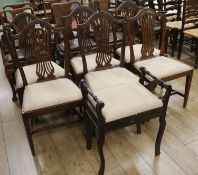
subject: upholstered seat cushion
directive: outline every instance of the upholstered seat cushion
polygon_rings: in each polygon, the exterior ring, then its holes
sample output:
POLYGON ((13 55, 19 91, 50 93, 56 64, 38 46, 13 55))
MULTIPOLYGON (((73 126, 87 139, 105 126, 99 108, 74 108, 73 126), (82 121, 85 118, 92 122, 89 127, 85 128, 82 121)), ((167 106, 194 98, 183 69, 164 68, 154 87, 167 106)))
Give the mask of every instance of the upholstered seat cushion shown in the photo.
MULTIPOLYGON (((106 122, 109 122, 124 118, 129 116, 134 115, 151 110, 157 108, 162 107, 162 102, 154 95, 144 87, 140 84, 137 82, 138 83, 130 82, 132 83, 123 84, 106 89, 94 92, 97 97, 104 102, 105 105, 103 109, 102 108, 102 113, 104 117, 106 122)), ((92 105, 95 105, 94 101, 92 105)))
MULTIPOLYGON (((133 46, 135 61, 136 61, 140 60, 142 57, 141 48, 142 50, 142 44, 137 44, 133 45, 133 46)), ((127 46, 125 48, 125 61, 126 63, 130 63, 130 48, 131 47, 127 46)), ((155 48, 154 51, 153 55, 155 56, 159 56, 160 54, 160 50, 155 48)), ((121 48, 118 48, 116 51, 116 52, 121 58, 121 48)))
MULTIPOLYGON (((83 73, 83 66, 82 57, 75 57, 71 59, 71 64, 76 74, 78 75, 83 73)), ((96 54, 89 54, 91 55, 86 55, 86 57, 87 67, 88 71, 94 70, 96 67, 97 66, 96 61, 96 54)), ((114 58, 112 58, 111 62, 112 66, 116 66, 120 64, 120 61, 119 61, 114 58)))
POLYGON ((177 17, 177 15, 170 15, 172 16, 168 16, 166 17, 167 21, 172 21, 176 19, 177 17))
POLYGON ((144 67, 154 75, 158 78, 163 78, 168 77, 172 75, 178 74, 184 72, 192 70, 192 67, 189 66, 181 62, 162 56, 158 56, 160 57, 157 57, 140 61, 135 62, 134 65, 135 68, 138 69, 143 66, 144 67))
POLYGON ((189 29, 184 31, 184 34, 189 35, 187 36, 198 38, 198 28, 193 28, 195 29, 189 29))
POLYGON ((126 83, 133 82, 133 81, 138 83, 139 79, 137 76, 126 69, 121 67, 115 67, 115 68, 98 71, 90 72, 85 75, 86 82, 87 82, 90 89, 94 92, 100 90, 111 88, 115 86, 118 86, 126 83))
POLYGON ((82 99, 82 95, 80 89, 70 80, 66 78, 60 78, 50 81, 48 81, 39 83, 31 84, 25 87, 23 99, 22 111, 27 113, 27 112, 53 106, 71 102, 77 101, 82 99))
MULTIPOLYGON (((174 29, 176 29, 181 30, 182 28, 182 21, 174 21, 172 22, 167 22, 166 24, 167 28, 174 29)), ((193 23, 187 23, 189 24, 185 24, 184 28, 186 29, 191 28, 195 26, 193 23)))
MULTIPOLYGON (((37 74, 36 73, 36 64, 31 64, 33 65, 24 66, 23 68, 27 81, 28 84, 31 84, 37 82, 38 78, 37 74)), ((62 77, 66 74, 65 73, 64 69, 60 67, 60 66, 53 62, 52 63, 52 64, 54 68, 54 74, 56 78, 61 77, 62 77)), ((19 88, 23 87, 23 82, 20 71, 19 70, 18 68, 15 74, 16 82, 16 87, 19 88)))

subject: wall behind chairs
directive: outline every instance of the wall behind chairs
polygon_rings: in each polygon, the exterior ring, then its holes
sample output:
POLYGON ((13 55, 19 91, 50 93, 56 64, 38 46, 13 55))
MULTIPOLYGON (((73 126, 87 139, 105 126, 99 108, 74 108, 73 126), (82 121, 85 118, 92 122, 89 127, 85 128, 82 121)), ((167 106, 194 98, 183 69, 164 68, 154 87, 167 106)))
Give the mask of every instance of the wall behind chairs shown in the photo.
POLYGON ((0 9, 2 9, 3 5, 8 4, 14 4, 24 2, 29 2, 29 0, 0 0, 0 9))

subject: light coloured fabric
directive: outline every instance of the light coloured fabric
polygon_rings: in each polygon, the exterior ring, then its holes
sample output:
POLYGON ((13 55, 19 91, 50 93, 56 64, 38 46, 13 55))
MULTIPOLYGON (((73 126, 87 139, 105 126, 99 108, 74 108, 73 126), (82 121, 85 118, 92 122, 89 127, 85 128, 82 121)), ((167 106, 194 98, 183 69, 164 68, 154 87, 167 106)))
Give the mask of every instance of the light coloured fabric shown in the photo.
POLYGON ((92 72, 87 73, 85 77, 86 81, 87 82, 90 89, 94 92, 100 90, 111 88, 115 86, 117 86, 128 83, 129 82, 138 82, 139 80, 139 78, 134 74, 127 70, 127 69, 119 67, 115 67, 115 68, 98 71, 92 72))
POLYGON ((159 79, 167 77, 191 70, 193 69, 192 67, 181 62, 163 56, 159 56, 154 58, 140 61, 135 62, 134 65, 135 68, 138 69, 143 66, 144 67, 159 79))
POLYGON ((184 34, 189 35, 187 36, 198 38, 198 28, 193 28, 195 29, 189 29, 184 31, 184 34))
POLYGON ((167 21, 172 21, 176 19, 177 17, 177 15, 171 15, 173 16, 168 16, 166 17, 167 21))
MULTIPOLYGON (((142 57, 141 48, 142 50, 142 44, 137 44, 133 45, 133 46, 135 61, 140 60, 142 57)), ((127 46, 125 48, 125 61, 126 63, 130 63, 130 48, 131 47, 127 46)), ((155 48, 154 49, 153 55, 155 56, 159 56, 160 54, 160 50, 155 48)), ((116 52, 121 58, 121 48, 118 48, 116 51, 116 52)))
POLYGON ((31 84, 25 87, 23 99, 22 112, 29 112, 35 110, 62 104, 77 101, 82 99, 82 95, 80 89, 70 80, 66 78, 60 78, 55 80, 38 83, 31 84))
MULTIPOLYGON (((75 57, 71 59, 71 64, 76 74, 78 75, 83 73, 83 66, 82 57, 75 57)), ((96 54, 89 54, 91 55, 86 55, 86 57, 87 67, 88 71, 94 70, 96 67, 97 66, 96 61, 96 54)), ((120 63, 120 61, 119 61, 114 58, 112 58, 111 62, 112 66, 118 66, 120 63)))
MULTIPOLYGON (((181 30, 182 28, 182 21, 174 21, 172 22, 168 22, 166 23, 166 27, 172 29, 176 29, 181 30)), ((185 24, 184 28, 186 29, 191 28, 195 26, 193 23, 188 23, 190 24, 185 24)))
MULTIPOLYGON (((152 109, 158 108, 163 106, 161 100, 160 100, 154 95, 144 87, 141 84, 132 82, 132 83, 123 84, 121 85, 106 89, 94 92, 97 97, 104 102, 105 105, 103 109, 102 108, 102 113, 105 119, 106 123, 130 116, 134 115, 151 110, 152 109)), ((92 105, 95 105, 94 101, 92 105)))
MULTIPOLYGON (((31 84, 37 82, 38 78, 38 77, 36 73, 36 64, 31 64, 33 65, 24 66, 23 68, 27 81, 28 84, 31 84)), ((52 64, 54 68, 54 74, 56 78, 63 77, 65 74, 65 72, 63 68, 56 64, 57 63, 52 62, 52 64)), ((16 88, 20 88, 23 87, 23 82, 20 71, 19 70, 18 68, 15 74, 16 84, 16 88)))

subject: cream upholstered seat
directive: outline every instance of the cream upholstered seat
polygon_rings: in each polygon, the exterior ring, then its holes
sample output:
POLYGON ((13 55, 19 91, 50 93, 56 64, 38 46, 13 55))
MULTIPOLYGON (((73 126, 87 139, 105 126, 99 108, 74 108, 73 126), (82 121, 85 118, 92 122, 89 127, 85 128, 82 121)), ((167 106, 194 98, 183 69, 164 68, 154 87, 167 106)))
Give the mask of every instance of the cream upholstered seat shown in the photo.
POLYGON ((153 58, 140 61, 135 62, 134 65, 135 68, 138 69, 143 66, 144 67, 154 75, 158 78, 162 79, 163 78, 170 77, 168 76, 174 75, 188 71, 192 70, 193 69, 192 67, 185 64, 181 62, 174 60, 173 59, 162 56, 158 56, 158 57, 153 58))
MULTIPOLYGON (((109 122, 124 118, 129 116, 134 115, 151 110, 157 108, 162 107, 163 105, 161 100, 160 100, 153 94, 138 82, 130 82, 128 83, 127 83, 94 92, 94 93, 99 99, 103 101, 105 105, 102 111, 106 123, 109 122)), ((92 101, 93 105, 96 103, 92 101)))
POLYGON ((167 21, 172 21, 176 19, 177 17, 177 15, 171 15, 173 16, 168 16, 166 17, 167 21))
POLYGON ((198 28, 193 28, 195 29, 189 29, 184 31, 184 35, 185 34, 188 36, 198 38, 198 28))
MULTIPOLYGON (((83 66, 82 57, 78 56, 80 57, 75 57, 71 59, 71 64, 76 74, 78 75, 83 73, 83 66)), ((90 71, 95 69, 97 65, 96 62, 96 54, 89 54, 91 55, 86 55, 87 68, 89 72, 90 71)), ((111 62, 112 66, 118 66, 120 63, 120 61, 119 61, 114 58, 112 58, 111 62)))
POLYGON ((89 87, 92 91, 96 91, 100 90, 107 89, 111 88, 115 86, 119 86, 126 83, 131 82, 138 82, 139 80, 139 79, 136 75, 131 73, 131 72, 124 68, 120 67, 115 67, 115 68, 98 71, 92 72, 87 73, 85 76, 86 82, 87 82, 89 87))
MULTIPOLYGON (((37 82, 38 78, 38 77, 36 73, 36 64, 31 64, 33 65, 24 66, 23 68, 27 81, 28 84, 31 84, 37 82)), ((52 64, 54 68, 54 74, 56 78, 62 77, 66 74, 65 73, 64 69, 52 61, 52 64)), ((17 89, 23 87, 23 82, 20 71, 19 70, 18 68, 15 74, 16 83, 16 87, 17 89)))
MULTIPOLYGON (((140 60, 142 57, 141 48, 142 50, 142 44, 137 44, 133 45, 133 46, 135 61, 136 61, 140 60)), ((127 46, 125 48, 125 61, 126 63, 130 63, 130 48, 131 47, 127 46)), ((160 54, 160 50, 155 48, 153 54, 155 56, 159 56, 160 54)), ((121 48, 118 48, 116 51, 116 52, 121 58, 121 48)))
MULTIPOLYGON (((181 30, 182 28, 182 21, 174 21, 172 22, 168 22, 166 23, 166 27, 172 29, 176 29, 181 30)), ((191 23, 187 23, 189 24, 185 24, 184 28, 186 29, 191 28, 195 26, 195 24, 191 23)))
POLYGON ((53 80, 39 83, 37 83, 31 84, 26 86, 24 92, 23 100, 22 111, 26 113, 35 110, 62 104, 78 101, 82 99, 82 95, 80 89, 70 80, 66 78, 61 78, 53 80))

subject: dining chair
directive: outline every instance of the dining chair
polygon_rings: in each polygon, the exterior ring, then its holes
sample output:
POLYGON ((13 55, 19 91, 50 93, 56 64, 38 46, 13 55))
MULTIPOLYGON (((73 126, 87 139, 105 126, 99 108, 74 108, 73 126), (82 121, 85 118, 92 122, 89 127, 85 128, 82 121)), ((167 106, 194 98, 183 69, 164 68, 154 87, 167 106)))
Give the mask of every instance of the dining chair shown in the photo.
MULTIPOLYGON (((77 84, 79 83, 81 78, 82 78, 83 72, 83 62, 81 56, 79 56, 80 51, 78 37, 77 33, 76 34, 73 32, 77 32, 77 24, 78 25, 87 22, 91 16, 95 13, 91 8, 84 6, 79 6, 81 7, 77 7, 72 13, 67 16, 63 16, 62 18, 62 22, 64 27, 64 42, 60 44, 60 54, 61 52, 63 56, 64 54, 64 59, 68 60, 68 61, 70 64, 71 72, 75 81, 77 84), (72 28, 72 24, 76 26, 72 28)), ((91 55, 90 55, 87 60, 90 67, 90 69, 94 67, 95 67, 95 65, 91 58, 91 55)), ((91 41, 93 45, 94 43, 94 39, 92 35, 92 39, 91 41)))
POLYGON ((52 62, 51 45, 51 36, 56 30, 48 23, 42 20, 38 19, 27 24, 27 25, 21 33, 11 36, 12 43, 11 47, 14 55, 14 63, 17 69, 15 73, 22 81, 22 86, 20 90, 19 96, 21 107, 22 116, 31 150, 33 155, 35 155, 35 151, 33 143, 32 134, 47 129, 65 124, 66 123, 61 123, 40 128, 36 129, 32 127, 32 121, 35 117, 39 117, 43 115, 49 114, 63 110, 72 109, 82 106, 82 97, 81 90, 71 81, 68 70, 68 66, 66 63, 64 69, 60 68, 56 64, 52 62), (18 58, 15 45, 15 40, 22 40, 26 44, 25 51, 25 55, 27 62, 32 63, 26 66, 22 65, 18 58), (35 82, 31 82, 29 78, 37 80, 35 82), (28 69, 29 67, 33 68, 29 71, 28 69))
MULTIPOLYGON (((31 21, 38 19, 36 16, 30 13, 24 12, 22 12, 15 17, 12 22, 3 26, 3 33, 1 37, 1 50, 3 62, 5 69, 5 73, 8 79, 8 81, 12 90, 13 95, 12 100, 15 101, 17 100, 15 85, 14 66, 12 57, 10 53, 11 50, 9 46, 10 46, 10 41, 11 43, 10 37, 12 34, 16 34, 22 32, 22 31, 27 24, 31 21)), ((24 60, 24 50, 19 48, 17 50, 18 59, 19 58, 22 63, 24 60)), ((21 45, 24 43, 15 42, 17 43, 15 44, 21 45)))
MULTIPOLYGON (((159 117, 160 125, 156 140, 155 149, 155 154, 156 156, 160 154, 160 145, 166 123, 165 119, 168 102, 171 90, 171 86, 164 83, 153 76, 143 68, 141 68, 142 72, 142 76, 139 83, 138 77, 126 69, 120 66, 122 61, 121 60, 118 66, 114 65, 111 53, 111 43, 109 43, 109 34, 114 27, 115 23, 123 23, 122 20, 118 20, 109 14, 107 13, 96 13, 85 23, 78 25, 79 44, 84 68, 83 74, 85 79, 80 82, 83 94, 84 104, 84 118, 86 123, 87 143, 87 149, 91 149, 91 144, 93 135, 95 128, 98 131, 97 146, 100 159, 100 168, 97 175, 104 175, 105 165, 105 156, 103 152, 103 148, 106 133, 111 130, 140 123, 152 118, 159 117), (162 101, 159 99, 146 88, 144 86, 146 76, 149 76, 157 81, 166 91, 162 101), (90 70, 86 60, 86 53, 91 47, 90 29, 95 37, 95 53, 92 57, 92 59, 95 63, 95 68, 90 70)), ((116 43, 116 36, 114 33, 115 41, 116 43)))
MULTIPOLYGON (((191 66, 165 56, 165 49, 166 27, 166 19, 164 15, 156 13, 153 9, 142 9, 136 17, 126 19, 128 24, 127 31, 125 34, 129 41, 129 53, 127 49, 125 53, 125 43, 122 48, 123 59, 130 60, 131 69, 138 73, 140 72, 140 67, 145 67, 149 71, 155 76, 160 79, 164 81, 168 81, 177 79, 182 77, 186 77, 185 90, 184 94, 176 90, 173 90, 171 95, 178 94, 184 98, 183 107, 186 107, 189 95, 191 84, 193 73, 193 69, 191 66), (161 48, 159 51, 155 49, 154 44, 154 27, 153 22, 156 18, 158 15, 160 18, 162 30, 162 37, 161 48), (135 46, 131 32, 134 32, 130 28, 134 21, 139 21, 142 29, 141 31, 142 39, 142 43, 140 48, 136 49, 135 46), (140 57, 135 57, 137 51, 140 55, 140 57)), ((150 82, 150 86, 150 90, 153 91, 155 90, 155 81, 150 82)))

